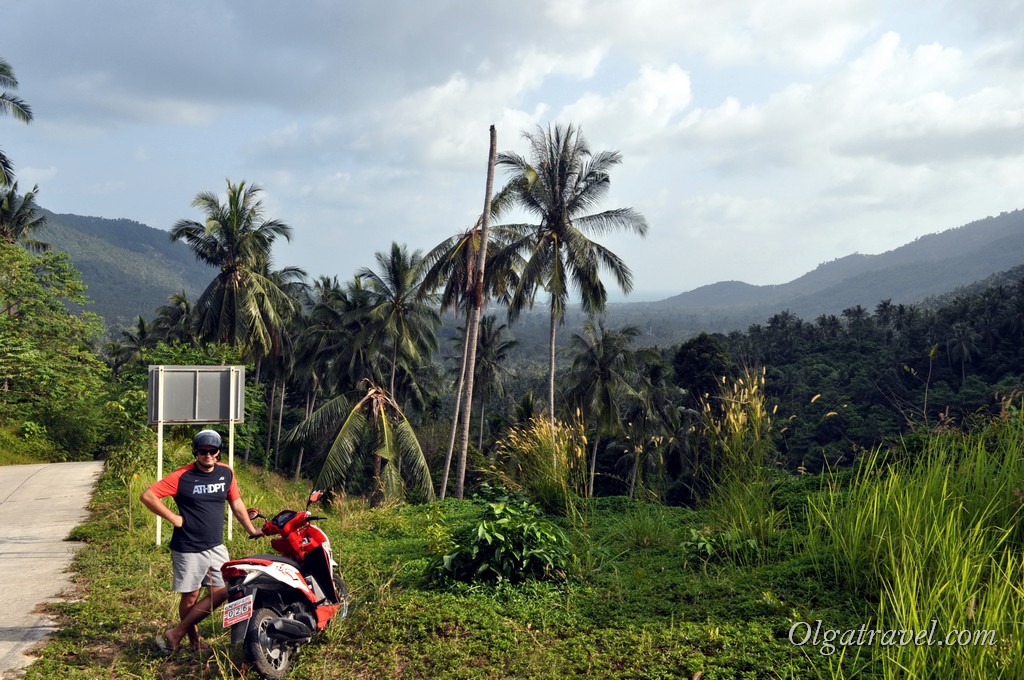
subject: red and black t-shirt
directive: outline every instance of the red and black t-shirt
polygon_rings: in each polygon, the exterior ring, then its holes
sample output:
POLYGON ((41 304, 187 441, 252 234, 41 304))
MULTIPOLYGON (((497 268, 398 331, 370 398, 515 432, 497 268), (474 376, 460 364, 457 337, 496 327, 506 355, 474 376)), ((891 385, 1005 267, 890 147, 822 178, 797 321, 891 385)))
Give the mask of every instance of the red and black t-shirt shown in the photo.
POLYGON ((225 516, 224 503, 240 498, 240 493, 231 468, 218 462, 211 472, 203 472, 194 464, 183 466, 149 487, 160 499, 172 495, 184 520, 183 526, 174 529, 170 544, 171 549, 180 552, 200 552, 222 544, 225 516))

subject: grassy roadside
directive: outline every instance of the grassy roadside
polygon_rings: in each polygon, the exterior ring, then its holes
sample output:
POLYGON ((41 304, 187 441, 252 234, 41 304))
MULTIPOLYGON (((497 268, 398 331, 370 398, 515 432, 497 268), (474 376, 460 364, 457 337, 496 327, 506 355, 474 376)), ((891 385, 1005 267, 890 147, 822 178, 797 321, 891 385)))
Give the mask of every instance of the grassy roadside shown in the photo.
MULTIPOLYGON (((868 607, 821 580, 813 564, 790 545, 800 531, 789 532, 768 561, 741 567, 713 547, 702 552, 694 541, 715 520, 709 513, 641 504, 616 498, 599 500, 582 515, 586 526, 566 527, 574 541, 573 572, 566 583, 437 586, 430 583, 424 571, 439 546, 454 529, 473 520, 480 508, 474 501, 451 501, 430 505, 370 509, 354 501, 336 505, 323 523, 354 598, 350 616, 302 649, 291 678, 537 678, 590 677, 701 678, 828 677, 863 670, 869 659, 826 657, 786 640, 792 621, 822 619, 837 627, 855 627, 868 618, 868 607)), ((154 656, 147 642, 174 619, 177 598, 170 590, 170 562, 166 547, 153 545, 153 518, 136 500, 146 482, 137 477, 121 481, 104 475, 91 508, 91 519, 73 535, 86 543, 75 564, 76 597, 51 607, 60 617, 62 631, 42 649, 42 658, 29 669, 28 678, 112 678, 247 677, 218 622, 206 621, 201 629, 214 651, 201 659, 184 652, 167 660, 154 656)), ((239 469, 239 480, 247 502, 268 511, 301 506, 306 488, 257 471, 239 469)), ((237 537, 228 548, 234 556, 268 548, 237 537)), ((778 495, 803 505, 807 489, 800 487, 778 495)))
MULTIPOLYGON (((856 471, 818 477, 766 472, 720 486, 708 508, 696 511, 609 497, 576 504, 570 520, 555 518, 572 546, 565 581, 486 584, 437 583, 428 568, 467 528, 478 534, 483 511, 496 505, 472 500, 370 509, 356 499, 336 503, 323 522, 353 597, 350 615, 302 649, 292 673, 293 678, 853 678, 1020 678, 1024 672, 1024 591, 1019 585, 1024 466, 1024 411, 1013 409, 977 433, 936 432, 914 446, 867 455, 856 471), (929 629, 992 630, 992 644, 857 644, 834 637, 798 647, 788 639, 795 625, 805 634, 818 622, 830 631, 929 629)), ((214 652, 201 658, 182 653, 167 660, 154 655, 147 642, 174 620, 177 600, 171 589, 167 547, 153 545, 154 518, 136 501, 146 482, 137 476, 104 474, 93 502, 90 520, 73 534, 87 543, 74 565, 78 591, 71 601, 53 605, 63 628, 28 672, 28 678, 249 678, 215 618, 202 626, 214 652)), ((307 488, 260 471, 240 468, 238 474, 246 501, 269 512, 302 505, 307 488)), ((268 549, 237 536, 229 547, 234 556, 268 549)), ((167 468, 191 458, 181 449, 171 453, 167 468)))

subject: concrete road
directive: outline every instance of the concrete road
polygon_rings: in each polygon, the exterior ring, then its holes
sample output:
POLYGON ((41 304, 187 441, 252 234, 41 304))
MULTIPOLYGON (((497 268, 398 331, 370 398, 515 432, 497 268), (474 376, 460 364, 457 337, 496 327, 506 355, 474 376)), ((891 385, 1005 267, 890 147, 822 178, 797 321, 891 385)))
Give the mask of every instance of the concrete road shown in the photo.
POLYGON ((86 510, 97 478, 102 468, 102 462, 83 462, 9 466, 0 466, 0 572, 4 581, 0 598, 0 678, 15 677, 34 660, 26 654, 56 628, 51 619, 37 612, 39 605, 59 595, 69 587, 70 581, 65 572, 81 544, 65 540, 72 529, 87 518, 86 510))

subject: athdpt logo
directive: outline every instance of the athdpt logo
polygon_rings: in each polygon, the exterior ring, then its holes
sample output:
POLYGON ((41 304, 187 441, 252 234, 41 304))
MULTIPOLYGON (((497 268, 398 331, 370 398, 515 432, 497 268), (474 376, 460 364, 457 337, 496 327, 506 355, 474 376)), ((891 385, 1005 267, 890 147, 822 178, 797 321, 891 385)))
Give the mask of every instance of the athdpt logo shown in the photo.
POLYGON ((221 483, 205 484, 195 484, 193 491, 193 495, 200 495, 211 494, 225 491, 226 483, 222 482, 221 483))

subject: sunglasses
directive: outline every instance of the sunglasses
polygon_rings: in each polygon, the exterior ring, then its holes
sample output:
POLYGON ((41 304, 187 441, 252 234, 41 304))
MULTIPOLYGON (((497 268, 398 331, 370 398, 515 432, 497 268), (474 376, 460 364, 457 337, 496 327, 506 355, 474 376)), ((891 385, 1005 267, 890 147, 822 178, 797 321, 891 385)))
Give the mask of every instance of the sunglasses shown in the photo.
POLYGON ((217 449, 196 449, 193 454, 197 456, 202 455, 208 455, 219 456, 221 452, 217 449))

